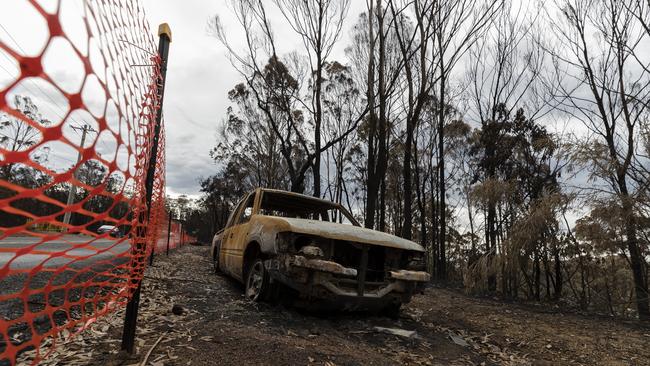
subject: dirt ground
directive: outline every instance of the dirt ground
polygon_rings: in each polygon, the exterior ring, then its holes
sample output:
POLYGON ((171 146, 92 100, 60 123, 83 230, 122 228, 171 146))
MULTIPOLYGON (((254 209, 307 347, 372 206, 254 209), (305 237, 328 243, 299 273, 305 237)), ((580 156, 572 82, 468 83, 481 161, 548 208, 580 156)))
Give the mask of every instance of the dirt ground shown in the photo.
POLYGON ((525 305, 507 304, 499 301, 469 297, 451 290, 430 288, 403 309, 400 318, 396 320, 364 314, 332 314, 325 316, 305 313, 292 308, 251 303, 243 297, 241 285, 226 277, 212 273, 208 254, 209 248, 188 246, 175 251, 170 257, 157 256, 153 267, 148 269, 143 286, 137 343, 137 355, 130 358, 118 353, 123 315, 118 313, 98 322, 80 337, 59 347, 45 364, 136 364, 147 358, 147 365, 419 365, 650 365, 650 326, 637 323, 591 316, 568 314, 525 305), (183 313, 177 316, 172 313, 172 305, 182 306, 183 313), (403 330, 405 334, 397 335, 383 328, 403 330))

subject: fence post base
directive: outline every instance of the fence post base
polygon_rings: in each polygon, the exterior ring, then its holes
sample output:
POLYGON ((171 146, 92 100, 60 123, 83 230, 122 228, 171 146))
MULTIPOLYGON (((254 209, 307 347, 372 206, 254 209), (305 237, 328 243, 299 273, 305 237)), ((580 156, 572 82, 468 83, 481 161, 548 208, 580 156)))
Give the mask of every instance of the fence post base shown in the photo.
POLYGON ((137 323, 138 310, 141 288, 141 283, 139 283, 126 307, 122 338, 121 349, 132 355, 134 351, 135 336, 137 323))

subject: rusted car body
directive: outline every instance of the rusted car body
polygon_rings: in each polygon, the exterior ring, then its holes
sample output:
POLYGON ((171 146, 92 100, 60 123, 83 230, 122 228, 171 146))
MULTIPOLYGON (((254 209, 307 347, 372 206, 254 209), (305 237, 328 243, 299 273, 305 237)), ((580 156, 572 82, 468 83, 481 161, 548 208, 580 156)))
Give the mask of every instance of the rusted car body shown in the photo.
POLYGON ((424 270, 423 249, 419 244, 388 234, 360 227, 349 212, 340 205, 321 199, 289 192, 267 189, 257 189, 243 198, 231 214, 224 229, 215 236, 212 243, 211 254, 215 270, 223 272, 244 283, 247 296, 254 301, 273 300, 277 298, 281 288, 288 288, 302 300, 317 300, 347 310, 378 309, 395 315, 402 303, 409 302, 413 294, 421 290, 430 277, 424 270))

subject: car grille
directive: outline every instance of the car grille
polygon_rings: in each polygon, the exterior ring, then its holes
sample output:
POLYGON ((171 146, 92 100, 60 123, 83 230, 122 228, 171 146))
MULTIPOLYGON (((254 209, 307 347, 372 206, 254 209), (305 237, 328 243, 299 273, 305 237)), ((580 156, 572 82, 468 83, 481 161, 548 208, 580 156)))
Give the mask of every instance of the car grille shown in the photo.
POLYGON ((323 252, 325 259, 338 263, 345 267, 356 269, 358 274, 356 280, 359 295, 362 295, 365 288, 374 284, 384 283, 387 279, 387 271, 399 268, 403 250, 348 241, 309 237, 300 237, 294 243, 296 252, 305 245, 312 245, 320 247, 323 252), (364 261, 364 250, 368 256, 364 261))

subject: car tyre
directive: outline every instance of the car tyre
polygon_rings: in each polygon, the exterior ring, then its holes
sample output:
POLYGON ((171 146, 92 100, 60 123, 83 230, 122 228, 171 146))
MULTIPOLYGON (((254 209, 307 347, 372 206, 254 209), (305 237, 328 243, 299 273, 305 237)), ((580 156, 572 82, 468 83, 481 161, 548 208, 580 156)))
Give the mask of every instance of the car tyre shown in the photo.
POLYGON ((245 290, 245 294, 247 298, 255 302, 268 301, 274 292, 273 286, 271 285, 269 275, 264 265, 264 262, 260 259, 256 259, 249 267, 246 273, 245 290))

